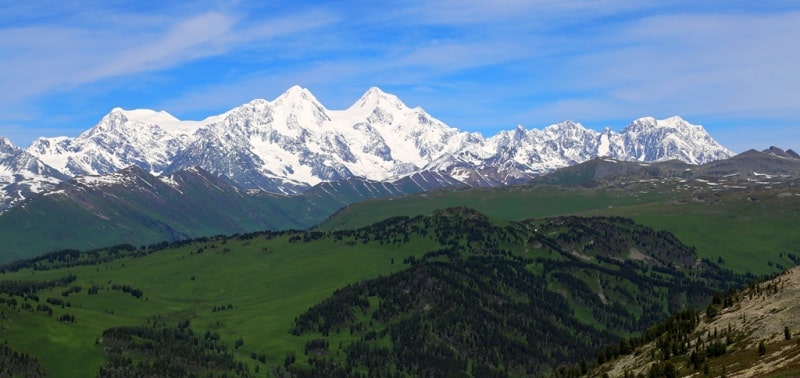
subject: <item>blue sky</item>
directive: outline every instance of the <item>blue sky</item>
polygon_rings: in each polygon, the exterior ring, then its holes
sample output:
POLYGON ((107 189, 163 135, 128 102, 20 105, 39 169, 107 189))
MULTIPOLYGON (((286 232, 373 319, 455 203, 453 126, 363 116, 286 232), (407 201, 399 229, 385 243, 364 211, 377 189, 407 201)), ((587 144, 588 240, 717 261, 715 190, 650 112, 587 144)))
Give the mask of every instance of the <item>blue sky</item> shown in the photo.
POLYGON ((185 3, 157 1, 56 1, 4 2, 0 6, 0 133, 24 148, 37 136, 74 136, 93 125, 113 107, 163 109, 182 119, 198 119, 217 114, 255 98, 273 99, 294 84, 309 88, 328 109, 345 109, 373 85, 395 94, 410 106, 419 106, 451 126, 488 135, 521 124, 527 128, 541 128, 570 118, 598 131, 606 126, 618 131, 639 116, 669 117, 676 114, 705 127, 715 139, 736 152, 773 145, 800 150, 800 4, 795 1, 636 1, 598 0, 494 1, 452 0, 416 2, 334 1, 194 1, 185 3))

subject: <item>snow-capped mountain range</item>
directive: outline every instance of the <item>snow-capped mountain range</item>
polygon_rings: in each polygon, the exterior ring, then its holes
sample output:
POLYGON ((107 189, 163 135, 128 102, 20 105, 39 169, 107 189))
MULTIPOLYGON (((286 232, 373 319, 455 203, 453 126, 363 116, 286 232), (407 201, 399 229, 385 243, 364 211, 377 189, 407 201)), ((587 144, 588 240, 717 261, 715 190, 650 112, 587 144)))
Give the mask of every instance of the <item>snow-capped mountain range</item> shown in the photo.
POLYGON ((33 193, 43 191, 70 177, 109 174, 130 166, 137 166, 155 175, 167 175, 196 165, 213 174, 226 176, 242 189, 258 189, 275 193, 300 193, 319 183, 357 177, 380 181, 394 180, 403 176, 424 171, 443 173, 469 185, 495 185, 512 183, 599 156, 607 156, 621 160, 650 161, 678 159, 688 163, 699 164, 732 156, 731 152, 712 139, 701 126, 691 124, 676 116, 661 120, 648 117, 637 119, 618 133, 607 129, 600 133, 569 120, 540 130, 518 127, 487 138, 478 133, 470 133, 448 126, 419 108, 410 108, 395 96, 372 87, 346 110, 328 110, 306 89, 294 86, 272 101, 257 99, 224 113, 199 121, 182 121, 163 111, 114 109, 97 124, 76 137, 38 138, 25 150, 15 147, 6 139, 0 139, 0 186, 6 203, 25 196, 21 186, 33 193))

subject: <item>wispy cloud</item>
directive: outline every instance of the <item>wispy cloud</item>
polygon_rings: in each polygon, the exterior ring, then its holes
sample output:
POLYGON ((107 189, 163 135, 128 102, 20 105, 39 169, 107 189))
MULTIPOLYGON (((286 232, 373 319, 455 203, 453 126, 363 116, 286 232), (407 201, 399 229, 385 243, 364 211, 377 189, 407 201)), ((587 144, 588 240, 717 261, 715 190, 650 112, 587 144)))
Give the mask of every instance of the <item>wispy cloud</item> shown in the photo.
POLYGON ((800 35, 800 6, 780 1, 751 2, 732 0, 721 6, 686 1, 554 0, 457 1, 316 3, 312 8, 287 2, 265 3, 209 0, 189 3, 109 1, 89 9, 78 2, 10 2, 0 7, 0 124, 42 124, 54 111, 44 107, 82 97, 100 113, 115 105, 154 107, 197 118, 225 110, 256 97, 274 98, 294 83, 308 87, 330 108, 345 108, 370 86, 376 85, 458 127, 490 133, 521 123, 533 128, 570 118, 596 128, 646 115, 665 116, 680 114, 694 121, 729 124, 739 119, 768 119, 799 123, 800 76, 795 67, 800 55, 795 39, 800 35))
MULTIPOLYGON (((794 63, 800 59, 800 50, 793 41, 800 32, 800 12, 776 14, 680 14, 644 18, 580 42, 594 47, 579 47, 574 58, 568 61, 565 73, 557 85, 599 94, 599 99, 612 107, 605 110, 624 114, 637 109, 646 109, 690 115, 720 115, 751 116, 759 113, 799 117, 795 101, 800 95, 800 77, 794 63)), ((557 102, 541 105, 538 111, 564 113, 573 109, 557 102)))
POLYGON ((108 24, 109 19, 121 20, 124 15, 110 12, 96 15, 99 19, 80 26, 70 19, 57 24, 46 23, 0 29, 0 53, 6 57, 0 61, 0 71, 5 72, 0 78, 0 101, 17 102, 51 91, 64 90, 110 78, 122 77, 167 69, 210 56, 218 56, 269 39, 316 28, 332 20, 321 13, 303 14, 275 19, 265 18, 255 25, 239 20, 234 14, 212 11, 176 17, 154 17, 144 20, 141 15, 135 14, 117 24, 108 24))
POLYGON ((97 66, 87 70, 73 79, 77 84, 109 77, 132 74, 165 68, 173 65, 211 55, 219 54, 228 50, 232 41, 231 30, 235 23, 235 19, 227 15, 217 12, 210 12, 189 17, 176 23, 163 32, 159 33, 150 33, 136 41, 135 46, 127 46, 117 49, 106 56, 107 60, 99 62, 97 66))

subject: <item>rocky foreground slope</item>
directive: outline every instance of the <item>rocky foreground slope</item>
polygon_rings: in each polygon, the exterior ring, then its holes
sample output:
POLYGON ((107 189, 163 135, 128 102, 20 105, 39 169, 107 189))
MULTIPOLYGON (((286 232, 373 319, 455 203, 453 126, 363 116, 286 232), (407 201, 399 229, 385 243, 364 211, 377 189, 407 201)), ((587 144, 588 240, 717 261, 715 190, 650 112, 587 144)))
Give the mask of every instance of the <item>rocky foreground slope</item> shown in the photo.
MULTIPOLYGON (((678 333, 670 331, 657 335, 654 340, 595 370, 591 375, 618 377, 643 375, 650 376, 700 377, 704 376, 749 377, 800 377, 800 267, 796 267, 773 279, 765 282, 751 284, 742 291, 719 295, 706 311, 696 314, 696 325, 690 332, 678 333)), ((675 329, 677 324, 688 324, 677 320, 663 329, 675 329)), ((796 262, 800 262, 797 256, 790 255, 796 262)))

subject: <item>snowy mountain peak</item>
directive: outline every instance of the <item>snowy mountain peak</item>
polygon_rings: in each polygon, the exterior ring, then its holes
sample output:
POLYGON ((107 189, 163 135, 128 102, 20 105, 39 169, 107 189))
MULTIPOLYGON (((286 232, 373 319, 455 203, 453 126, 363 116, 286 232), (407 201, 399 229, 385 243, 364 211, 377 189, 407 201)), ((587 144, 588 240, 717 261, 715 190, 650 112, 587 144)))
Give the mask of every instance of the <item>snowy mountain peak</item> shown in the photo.
POLYGON ((9 139, 1 135, 0 136, 0 152, 5 152, 13 150, 17 148, 9 139))
POLYGON ((524 128, 524 126, 518 124, 515 129, 513 133, 513 139, 516 141, 520 141, 526 138, 528 134, 528 130, 524 128))
POLYGON ((111 113, 120 113, 125 116, 126 119, 130 121, 135 121, 147 124, 169 124, 179 122, 181 121, 166 111, 157 111, 149 109, 141 109, 127 110, 117 107, 112 110, 111 113))
POLYGON ((584 129, 583 125, 572 120, 566 120, 559 123, 551 125, 546 128, 562 129, 579 128, 584 129))
POLYGON ((702 130, 702 126, 691 124, 679 116, 675 115, 664 119, 657 119, 651 116, 643 117, 637 119, 631 122, 622 132, 638 132, 655 129, 682 129, 687 130, 691 129, 698 130, 702 130))
POLYGON ((284 123, 288 122, 287 127, 291 130, 313 125, 318 126, 328 118, 327 110, 308 89, 295 85, 274 100, 270 104, 275 112, 276 120, 278 122, 284 123), (285 121, 281 119, 285 117, 285 121))
POLYGON ((714 140, 701 125, 694 125, 677 116, 673 116, 665 119, 658 120, 653 117, 644 117, 635 120, 622 130, 620 144, 625 155, 631 156, 633 160, 646 161, 676 159, 693 164, 701 164, 733 156, 733 153, 714 140))
POLYGON ((289 105, 299 106, 304 103, 311 103, 322 108, 322 105, 308 89, 296 85, 291 87, 285 92, 272 101, 272 104, 277 107, 289 105))
POLYGON ((667 118, 659 121, 660 123, 669 124, 667 125, 684 124, 688 124, 688 122, 686 121, 681 117, 677 115, 673 115, 673 116, 667 118))
POLYGON ((381 108, 388 111, 398 110, 401 111, 409 109, 407 105, 400 100, 397 96, 383 92, 379 87, 371 87, 352 105, 350 109, 358 109, 368 111, 372 111, 377 108, 381 108))
POLYGON ((622 133, 660 132, 670 132, 689 135, 695 137, 704 137, 708 135, 704 128, 700 125, 691 124, 679 116, 674 116, 663 119, 657 119, 649 116, 636 119, 630 123, 627 127, 622 130, 622 133))
POLYGON ((268 113, 272 111, 272 103, 264 99, 254 99, 235 108, 225 113, 224 119, 227 119, 238 114, 243 113, 268 113))
POLYGON ((81 136, 88 137, 100 133, 112 130, 128 121, 128 119, 123 109, 117 107, 103 117, 96 125, 82 133, 81 136))
POLYGON ((600 134, 594 130, 590 130, 585 127, 580 123, 571 120, 567 120, 562 122, 548 126, 542 131, 546 134, 553 135, 566 135, 573 136, 587 134, 595 135, 600 134))

